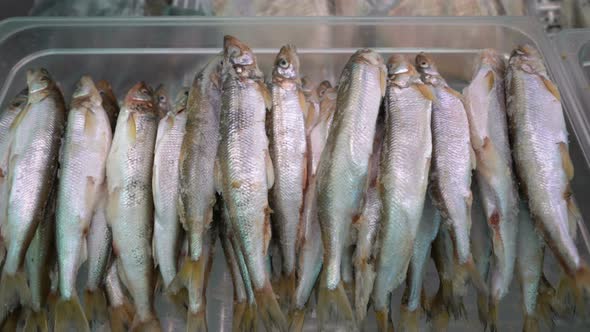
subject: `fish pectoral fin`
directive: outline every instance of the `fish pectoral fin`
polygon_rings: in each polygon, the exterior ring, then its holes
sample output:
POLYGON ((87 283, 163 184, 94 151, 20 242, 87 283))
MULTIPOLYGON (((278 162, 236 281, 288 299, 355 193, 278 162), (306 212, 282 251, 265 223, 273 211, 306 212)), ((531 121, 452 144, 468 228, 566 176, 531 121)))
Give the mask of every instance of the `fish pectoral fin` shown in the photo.
POLYGON ((97 126, 97 123, 96 118, 93 112, 88 109, 87 109, 84 114, 84 135, 89 136, 93 135, 96 130, 97 126))
POLYGON ((567 176, 568 180, 572 181, 574 174, 574 168, 573 163, 570 156, 567 144, 563 143, 565 142, 560 142, 559 145, 559 149, 562 161, 562 164, 565 172, 567 176))
POLYGON ((267 189, 269 190, 273 187, 275 179, 273 164, 272 160, 268 151, 269 150, 265 150, 265 155, 266 171, 267 185, 267 189))
POLYGON ((477 164, 476 157, 475 153, 471 145, 469 145, 469 155, 470 159, 471 169, 474 170, 477 168, 477 164))
POLYGON ((266 207, 265 210, 264 235, 263 233, 264 249, 264 256, 267 256, 268 252, 269 245, 272 237, 272 230, 270 220, 270 215, 273 211, 268 207, 266 207))
POLYGON ((387 79, 388 73, 387 75, 387 70, 383 69, 380 72, 380 82, 381 96, 382 98, 385 96, 387 83, 387 79))
POLYGON ((486 73, 485 78, 487 85, 487 87, 488 91, 492 91, 494 87, 495 83, 495 76, 493 71, 491 70, 486 73))
POLYGON ((547 78, 542 76, 543 77, 541 77, 544 84, 548 91, 559 101, 561 101, 561 97, 558 89, 554 83, 547 78))
POLYGON ((9 132, 10 131, 16 130, 16 129, 20 124, 26 116, 30 108, 31 107, 26 107, 21 111, 20 111, 16 117, 12 122, 9 128, 9 132))
POLYGON ((130 140, 133 144, 136 140, 136 138, 137 132, 136 123, 134 115, 134 113, 131 113, 128 118, 127 120, 128 124, 128 131, 127 133, 130 140))
POLYGON ((258 87, 264 101, 266 109, 268 110, 272 109, 272 96, 267 86, 264 82, 260 81, 259 83, 258 81, 258 87))
POLYGON ((432 91, 427 85, 423 84, 415 84, 411 86, 424 96, 424 98, 425 98, 431 101, 435 101, 435 97, 432 91))
POLYGON ((300 107, 303 112, 304 118, 307 119, 310 115, 308 104, 306 99, 305 96, 301 90, 299 90, 298 93, 298 99, 300 106, 300 107))

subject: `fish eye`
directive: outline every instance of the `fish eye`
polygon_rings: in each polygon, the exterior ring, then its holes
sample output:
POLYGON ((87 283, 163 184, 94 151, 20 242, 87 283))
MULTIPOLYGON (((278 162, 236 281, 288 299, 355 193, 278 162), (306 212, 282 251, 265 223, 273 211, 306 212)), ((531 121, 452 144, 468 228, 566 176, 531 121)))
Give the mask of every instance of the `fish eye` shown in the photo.
POLYGON ((279 66, 283 68, 287 68, 289 64, 287 61, 288 60, 282 59, 279 62, 279 66))
POLYGON ((159 96, 158 100, 159 99, 161 101, 165 101, 166 98, 163 96, 159 96))
POLYGON ((421 63, 420 61, 420 66, 424 68, 428 67, 428 63, 426 61, 422 61, 421 63))
POLYGON ((139 91, 143 94, 148 94, 148 90, 146 89, 142 89, 139 91))
POLYGON ((184 91, 184 95, 187 96, 188 96, 189 92, 188 90, 186 91, 184 91))

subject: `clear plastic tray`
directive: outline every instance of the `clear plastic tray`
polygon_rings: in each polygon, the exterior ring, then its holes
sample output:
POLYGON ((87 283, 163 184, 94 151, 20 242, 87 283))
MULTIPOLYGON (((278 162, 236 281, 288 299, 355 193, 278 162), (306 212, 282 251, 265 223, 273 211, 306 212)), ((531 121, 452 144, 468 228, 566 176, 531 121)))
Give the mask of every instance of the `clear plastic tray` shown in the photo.
MULTIPOLYGON (((302 73, 317 81, 324 79, 335 81, 348 58, 357 48, 368 47, 378 50, 385 57, 393 53, 415 54, 422 50, 433 55, 443 73, 456 89, 461 89, 470 80, 477 53, 484 48, 495 48, 507 56, 516 45, 526 42, 535 45, 543 54, 551 74, 561 91, 567 117, 570 123, 571 153, 577 170, 573 186, 580 202, 583 215, 590 219, 590 205, 583 202, 589 191, 590 176, 587 159, 590 154, 590 137, 588 133, 588 119, 580 100, 587 100, 587 95, 581 96, 585 90, 572 88, 559 55, 534 18, 517 17, 475 18, 452 18, 424 17, 420 18, 125 18, 109 19, 77 18, 57 19, 31 18, 11 19, 0 23, 0 104, 5 105, 25 84, 25 71, 29 68, 42 66, 47 68, 60 84, 68 101, 77 78, 84 74, 90 74, 96 79, 106 79, 111 82, 119 98, 137 81, 144 80, 150 84, 167 83, 173 94, 179 86, 188 84, 202 64, 212 55, 221 51, 223 35, 233 34, 253 47, 263 70, 268 74, 272 59, 282 44, 291 43, 297 46, 301 55, 302 73)), ((216 257, 208 290, 208 320, 211 331, 229 330, 231 323, 232 286, 220 250, 216 250, 216 257)), ((522 313, 518 284, 514 282, 510 293, 500 305, 500 330, 520 330, 522 325, 522 313)), ((474 297, 470 296, 466 301, 469 320, 451 323, 450 331, 480 330, 474 297)), ((436 288, 437 278, 431 268, 426 279, 430 291, 436 288)), ((306 324, 306 330, 313 331, 318 329, 312 312, 306 324)), ((393 303, 394 319, 397 315, 401 290, 397 290, 393 303)), ((558 322, 560 328, 565 324, 570 328, 589 327, 573 322, 558 322)), ((365 327, 371 330, 375 327, 371 310, 365 327)), ((546 263, 558 271, 553 260, 548 258, 546 263)), ((161 313, 164 306, 157 304, 161 313)))

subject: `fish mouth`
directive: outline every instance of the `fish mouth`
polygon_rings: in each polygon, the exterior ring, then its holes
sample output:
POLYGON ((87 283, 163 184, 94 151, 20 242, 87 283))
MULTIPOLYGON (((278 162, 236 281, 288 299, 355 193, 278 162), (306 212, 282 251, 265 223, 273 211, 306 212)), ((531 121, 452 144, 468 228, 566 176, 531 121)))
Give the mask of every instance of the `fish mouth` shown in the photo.
POLYGON ((380 54, 370 49, 359 49, 353 56, 353 61, 357 63, 363 63, 376 66, 379 66, 383 65, 383 59, 380 54))

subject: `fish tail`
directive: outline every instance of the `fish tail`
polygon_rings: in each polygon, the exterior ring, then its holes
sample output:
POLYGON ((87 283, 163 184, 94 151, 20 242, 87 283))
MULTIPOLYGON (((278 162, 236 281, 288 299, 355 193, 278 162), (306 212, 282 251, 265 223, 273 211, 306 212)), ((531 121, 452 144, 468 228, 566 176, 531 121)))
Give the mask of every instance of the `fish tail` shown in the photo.
POLYGON ((498 304, 499 304, 497 300, 491 300, 489 304, 488 320, 488 324, 490 332, 497 332, 498 330, 497 324, 498 320, 498 304))
POLYGON ((0 324, 0 331, 10 331, 10 332, 18 330, 18 326, 19 320, 21 316, 22 311, 22 307, 18 307, 15 309, 11 312, 10 311, 2 324, 0 324))
POLYGON ((254 291, 259 315, 267 331, 271 331, 277 328, 281 331, 286 331, 288 326, 287 321, 281 310, 271 285, 268 280, 266 286, 260 289, 254 291))
POLYGON ((282 304, 286 305, 290 304, 291 300, 291 294, 295 294, 296 284, 296 276, 294 271, 286 275, 282 275, 279 280, 277 284, 277 294, 281 303, 282 304))
POLYGON ((247 304, 242 316, 241 321, 237 322, 237 326, 235 319, 232 329, 235 332, 255 332, 259 330, 257 325, 258 321, 257 307, 255 303, 250 303, 252 304, 247 304))
POLYGON ((59 299, 55 307, 55 317, 54 322, 56 331, 66 331, 71 329, 77 331, 90 331, 88 322, 81 305, 77 296, 73 295, 70 299, 59 299))
POLYGON ((547 279, 543 276, 539 284, 537 303, 536 308, 537 316, 549 325, 553 325, 553 320, 554 306, 553 304, 555 300, 555 291, 547 279))
POLYGON ((484 328, 485 331, 487 329, 487 325, 489 321, 489 307, 488 296, 479 292, 477 294, 478 317, 484 328))
POLYGON ((525 332, 538 332, 539 330, 539 326, 537 318, 532 315, 525 314, 524 318, 524 322, 522 331, 525 332))
POLYGON ((183 289, 191 290, 195 290, 199 289, 203 287, 204 279, 204 258, 201 256, 196 262, 190 259, 186 259, 182 267, 178 273, 168 287, 168 292, 172 294, 177 294, 183 289))
POLYGON ((134 314, 134 309, 130 302, 126 300, 124 303, 116 307, 109 308, 110 327, 112 332, 122 332, 129 331, 132 325, 134 314))
POLYGON ((556 291, 555 298, 553 302, 556 310, 562 315, 569 315, 573 316, 577 312, 583 312, 584 306, 583 293, 584 289, 588 289, 590 286, 590 273, 587 268, 583 265, 573 277, 565 273, 560 280, 556 291))
POLYGON ((234 330, 239 330, 240 327, 242 322, 243 316, 247 306, 247 302, 235 302, 233 307, 232 328, 234 330))
POLYGON ((379 310, 375 312, 377 324, 377 330, 381 332, 392 332, 394 331, 393 324, 389 325, 390 321, 389 310, 387 309, 383 309, 385 310, 379 310))
POLYGON ((400 330, 410 332, 419 332, 419 309, 411 310, 403 304, 400 308, 400 330))
POLYGON ((305 318, 305 310, 303 309, 295 309, 290 312, 289 317, 289 327, 288 331, 291 332, 299 332, 303 331, 303 329, 305 318))
POLYGON ((431 310, 431 301, 429 300, 425 290, 424 287, 422 287, 420 299, 420 304, 424 313, 428 316, 431 310))
POLYGON ((464 268, 468 274, 471 281, 474 285, 478 292, 487 295, 489 292, 485 280, 480 273, 471 257, 466 263, 462 264, 461 268, 464 268))
POLYGON ((206 314, 205 310, 201 310, 195 313, 194 313, 189 310, 187 312, 187 331, 205 332, 207 331, 207 327, 206 314))
POLYGON ((161 326, 156 316, 150 316, 149 318, 141 320, 137 314, 133 321, 130 331, 135 332, 161 332, 161 326))
POLYGON ((0 327, 8 317, 10 313, 20 305, 24 306, 28 306, 31 297, 25 274, 26 273, 20 271, 13 275, 10 275, 6 273, 3 273, 0 279, 0 304, 0 327))
POLYGON ((99 326, 103 324, 108 321, 108 311, 107 307, 106 298, 104 292, 101 288, 99 288, 93 291, 91 290, 85 290, 83 301, 84 311, 90 327, 99 326))
POLYGON ((355 324, 353 312, 344 288, 342 280, 335 289, 331 290, 326 286, 325 277, 322 275, 318 291, 317 308, 317 313, 320 326, 334 319, 343 318, 349 322, 354 326, 355 324))
POLYGON ((354 301, 356 320, 360 323, 365 319, 367 312, 367 307, 372 293, 375 276, 375 272, 370 264, 364 262, 360 264, 359 263, 355 271, 355 285, 356 283, 354 301))
POLYGON ((449 311, 451 310, 452 294, 452 280, 441 280, 439 288, 436 294, 433 298, 429 306, 430 310, 428 315, 428 319, 431 320, 435 331, 446 331, 448 327, 449 319, 449 311))
POLYGON ((29 310, 26 317, 25 324, 23 330, 25 332, 45 332, 49 331, 49 327, 47 314, 45 310, 42 309, 37 311, 29 310))

